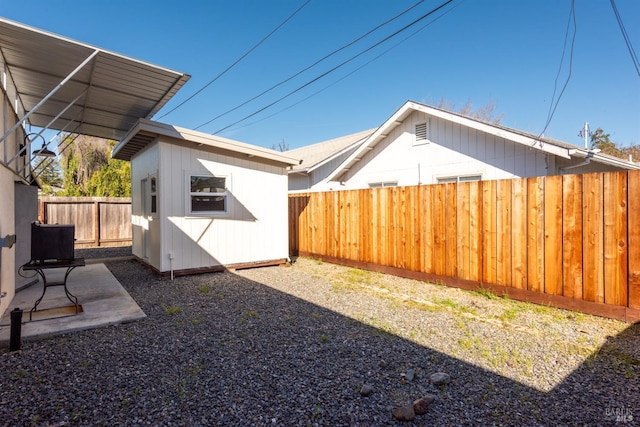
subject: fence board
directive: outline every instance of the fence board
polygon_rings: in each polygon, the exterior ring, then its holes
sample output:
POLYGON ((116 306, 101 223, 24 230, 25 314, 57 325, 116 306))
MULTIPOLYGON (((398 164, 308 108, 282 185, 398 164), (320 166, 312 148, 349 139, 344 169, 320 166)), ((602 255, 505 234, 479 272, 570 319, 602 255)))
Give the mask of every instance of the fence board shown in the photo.
POLYGON ((481 260, 482 246, 482 201, 481 182, 470 182, 470 210, 469 233, 471 237, 470 244, 470 256, 469 275, 468 279, 479 282, 482 281, 482 264, 481 260))
POLYGON ((511 285, 516 288, 523 289, 527 289, 527 240, 522 237, 527 235, 527 184, 526 179, 515 179, 512 181, 511 216, 511 229, 512 233, 511 238, 511 285))
POLYGON ((536 292, 544 292, 544 188, 545 180, 543 177, 527 178, 527 205, 528 209, 527 224, 527 289, 536 292))
POLYGON ((39 220, 44 223, 53 224, 73 224, 75 228, 76 247, 100 246, 118 246, 131 244, 132 235, 131 218, 131 198, 87 197, 40 197, 39 202, 39 220))
POLYGON ((470 276, 470 261, 471 255, 470 242, 471 238, 470 233, 470 188, 469 183, 460 183, 458 187, 456 204, 458 209, 456 234, 457 234, 456 250, 457 264, 457 277, 468 280, 470 276))
POLYGON ((634 308, 640 308, 640 171, 633 171, 628 173, 628 202, 629 258, 628 278, 629 289, 629 307, 634 308))
POLYGON ((627 305, 627 223, 626 219, 627 209, 627 185, 625 172, 611 172, 604 175, 604 266, 605 288, 605 303, 615 305, 627 305))
POLYGON ((482 254, 483 262, 483 282, 492 284, 496 283, 497 269, 496 246, 497 242, 496 211, 496 193, 497 181, 484 181, 482 184, 482 195, 483 211, 482 215, 483 227, 483 250, 482 254))
POLYGON ((562 257, 559 255, 562 254, 562 176, 546 177, 545 184, 544 212, 545 248, 545 277, 544 292, 551 295, 562 295, 562 257))
POLYGON ((562 221, 562 232, 563 248, 562 253, 563 275, 563 296, 582 299, 583 295, 582 282, 582 235, 583 231, 582 226, 582 175, 571 174, 563 176, 562 221))
POLYGON ((457 200, 456 195, 457 184, 453 183, 444 184, 445 190, 445 255, 446 259, 445 270, 445 275, 452 277, 456 277, 457 269, 457 250, 456 246, 457 242, 457 208, 456 204, 457 200))
POLYGON ((496 253, 497 269, 496 284, 509 286, 511 283, 511 189, 512 180, 502 180, 497 182, 496 193, 496 228, 497 232, 496 253))
POLYGON ((603 238, 604 234, 603 227, 603 173, 593 173, 583 175, 583 203, 582 207, 583 217, 583 261, 584 265, 583 282, 583 298, 587 301, 604 303, 604 245, 603 238))
POLYGON ((445 230, 446 229, 445 224, 445 191, 446 185, 439 184, 433 187, 434 195, 433 211, 434 217, 434 269, 436 275, 446 275, 446 261, 445 241, 446 237, 445 230))
POLYGON ((435 229, 433 209, 434 199, 434 186, 421 186, 421 205, 423 209, 422 223, 421 225, 423 233, 423 255, 422 257, 424 265, 421 271, 423 271, 431 274, 435 274, 435 261, 434 257, 435 245, 434 239, 435 239, 434 229, 435 229))

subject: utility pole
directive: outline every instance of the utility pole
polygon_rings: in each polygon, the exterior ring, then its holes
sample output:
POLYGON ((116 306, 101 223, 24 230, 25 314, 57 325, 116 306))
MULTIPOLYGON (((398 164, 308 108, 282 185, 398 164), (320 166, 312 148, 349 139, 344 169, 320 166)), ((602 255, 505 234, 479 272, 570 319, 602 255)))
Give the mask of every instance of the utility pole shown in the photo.
POLYGON ((583 129, 579 131, 578 135, 584 138, 584 145, 585 149, 589 149, 589 139, 590 135, 589 126, 588 122, 585 122, 583 129))

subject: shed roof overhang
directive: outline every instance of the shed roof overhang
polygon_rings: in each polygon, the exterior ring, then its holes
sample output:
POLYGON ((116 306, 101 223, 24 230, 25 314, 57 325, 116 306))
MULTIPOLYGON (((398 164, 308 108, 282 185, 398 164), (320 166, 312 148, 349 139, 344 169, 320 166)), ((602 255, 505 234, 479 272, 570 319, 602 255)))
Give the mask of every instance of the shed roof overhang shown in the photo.
POLYGON ((2 83, 6 89, 8 84, 15 88, 15 102, 20 120, 2 137, 2 141, 24 121, 36 127, 119 140, 135 125, 139 118, 150 118, 163 107, 191 76, 186 74, 154 65, 5 19, 0 17, 0 64, 2 75, 2 83))
POLYGON ((112 151, 112 158, 130 161, 137 153, 156 141, 160 137, 164 137, 164 142, 173 142, 187 146, 191 145, 195 148, 206 151, 211 151, 235 157, 248 158, 265 163, 274 164, 286 167, 297 165, 302 161, 284 155, 277 151, 217 136, 150 120, 140 119, 137 123, 112 151))

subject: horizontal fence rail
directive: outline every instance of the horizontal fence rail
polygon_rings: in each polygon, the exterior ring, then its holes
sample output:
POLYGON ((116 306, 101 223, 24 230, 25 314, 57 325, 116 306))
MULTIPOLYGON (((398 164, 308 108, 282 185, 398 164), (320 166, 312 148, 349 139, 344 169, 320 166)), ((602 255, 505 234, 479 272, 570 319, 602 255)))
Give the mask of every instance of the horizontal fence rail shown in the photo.
POLYGON ((486 286, 515 298, 579 310, 630 321, 640 321, 640 171, 627 171, 503 180, 296 194, 289 195, 290 248, 292 253, 320 257, 356 266, 394 272, 410 277, 424 278, 467 288, 486 286))
POLYGON ((102 197, 39 197, 39 221, 46 224, 75 224, 76 248, 100 246, 104 247, 115 246, 126 246, 132 244, 131 207, 131 198, 102 197))

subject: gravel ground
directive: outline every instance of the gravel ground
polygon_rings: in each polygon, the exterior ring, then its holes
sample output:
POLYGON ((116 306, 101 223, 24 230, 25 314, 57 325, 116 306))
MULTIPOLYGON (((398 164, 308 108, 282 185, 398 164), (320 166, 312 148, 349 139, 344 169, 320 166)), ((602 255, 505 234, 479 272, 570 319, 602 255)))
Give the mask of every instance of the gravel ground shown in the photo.
MULTIPOLYGON (((107 262, 108 267, 148 316, 145 320, 23 343, 22 352, 12 353, 0 348, 0 425, 14 426, 107 425, 243 426, 532 425, 634 425, 640 417, 640 326, 504 299, 483 291, 474 293, 300 258, 291 267, 274 267, 161 279, 135 261, 107 262), (395 421, 391 410, 428 395, 436 396, 427 413, 407 422, 395 421), (452 379, 447 385, 432 385, 430 375, 439 372, 447 373, 452 379), (374 390, 366 397, 360 393, 364 384, 374 390)), ((86 258, 121 257, 132 253, 128 248, 77 251, 86 258)))

